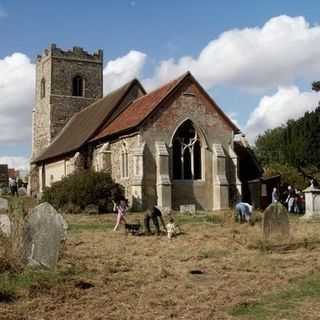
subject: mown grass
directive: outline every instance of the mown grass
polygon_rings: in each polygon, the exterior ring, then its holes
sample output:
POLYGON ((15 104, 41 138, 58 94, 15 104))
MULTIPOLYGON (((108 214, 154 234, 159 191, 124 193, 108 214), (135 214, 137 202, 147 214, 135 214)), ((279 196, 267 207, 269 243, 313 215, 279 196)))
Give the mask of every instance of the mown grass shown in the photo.
POLYGON ((304 301, 310 298, 319 299, 320 297, 320 273, 309 275, 303 279, 299 280, 288 288, 284 290, 271 294, 265 296, 259 299, 258 301, 241 303, 233 308, 230 312, 231 315, 243 319, 253 319, 257 320, 276 319, 281 319, 285 317, 287 319, 297 319, 297 308, 304 303, 304 301))
POLYGON ((177 214, 179 215, 175 215, 175 221, 179 224, 220 224, 224 222, 223 217, 218 215, 205 214, 193 215, 183 215, 177 214))
MULTIPOLYGON (((75 233, 85 231, 107 231, 114 228, 115 222, 115 215, 110 215, 108 216, 102 217, 100 222, 94 221, 92 217, 88 216, 88 219, 83 221, 80 220, 76 221, 76 217, 71 217, 73 218, 71 222, 69 222, 69 230, 75 233)), ((181 225, 192 224, 202 224, 217 225, 223 223, 223 217, 216 215, 209 214, 189 215, 182 215, 178 214, 174 216, 174 217, 177 224, 181 225)), ((129 223, 136 223, 138 222, 143 223, 143 214, 139 213, 129 213, 127 218, 129 223)))
POLYGON ((109 223, 72 223, 70 224, 69 225, 69 231, 72 232, 93 231, 106 231, 111 229, 115 226, 113 224, 109 223))

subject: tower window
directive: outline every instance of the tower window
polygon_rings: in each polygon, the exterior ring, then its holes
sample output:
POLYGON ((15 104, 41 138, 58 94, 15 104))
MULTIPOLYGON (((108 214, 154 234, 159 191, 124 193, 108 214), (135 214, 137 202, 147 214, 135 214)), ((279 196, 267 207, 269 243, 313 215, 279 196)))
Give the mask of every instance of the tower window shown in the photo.
POLYGON ((81 76, 77 76, 73 78, 72 89, 72 95, 75 96, 84 96, 84 86, 85 82, 83 78, 81 76))
POLYGON ((43 98, 44 98, 46 93, 45 90, 46 88, 45 87, 46 83, 45 85, 45 79, 43 79, 41 80, 40 91, 40 97, 43 98))
POLYGON ((173 141, 173 178, 181 180, 197 180, 201 179, 202 175, 201 162, 201 143, 197 133, 191 121, 187 120, 180 126, 175 135, 173 141))

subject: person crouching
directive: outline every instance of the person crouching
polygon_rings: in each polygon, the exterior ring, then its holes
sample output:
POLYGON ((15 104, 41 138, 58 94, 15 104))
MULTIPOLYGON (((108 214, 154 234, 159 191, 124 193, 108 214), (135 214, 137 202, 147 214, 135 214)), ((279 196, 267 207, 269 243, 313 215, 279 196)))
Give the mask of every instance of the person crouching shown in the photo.
POLYGON ((160 230, 158 218, 159 218, 164 229, 166 230, 166 227, 160 209, 155 206, 153 206, 152 209, 148 209, 144 217, 144 222, 145 232, 148 234, 152 233, 151 232, 150 225, 150 221, 151 219, 153 223, 156 230, 157 235, 160 235, 160 230))

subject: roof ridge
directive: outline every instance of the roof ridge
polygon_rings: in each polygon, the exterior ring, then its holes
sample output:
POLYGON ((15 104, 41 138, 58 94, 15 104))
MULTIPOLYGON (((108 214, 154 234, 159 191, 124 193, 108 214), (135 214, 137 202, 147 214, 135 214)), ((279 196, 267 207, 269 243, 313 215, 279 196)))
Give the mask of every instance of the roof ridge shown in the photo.
MULTIPOLYGON (((117 119, 122 113, 126 111, 126 110, 130 105, 135 103, 143 99, 143 98, 147 98, 149 95, 158 91, 178 80, 177 84, 166 93, 165 97, 162 98, 157 104, 158 104, 175 88, 180 82, 182 80, 191 72, 187 71, 182 75, 166 83, 144 95, 141 96, 134 100, 130 101, 122 111, 117 116, 113 121, 117 119)), ((137 81, 140 83, 138 79, 137 81)))
POLYGON ((169 86, 167 85, 171 84, 176 81, 179 80, 178 84, 182 79, 183 79, 189 74, 191 73, 188 71, 178 77, 171 80, 163 84, 155 89, 154 89, 145 95, 133 101, 133 102, 137 101, 137 100, 147 96, 150 94, 151 94, 159 90, 160 90, 166 86, 169 86))
MULTIPOLYGON (((192 74, 188 71, 186 72, 180 76, 168 82, 147 94, 136 99, 130 102, 122 112, 118 114, 116 118, 111 121, 107 126, 105 126, 103 130, 107 128, 124 114, 130 107, 131 106, 137 103, 143 103, 143 98, 148 99, 148 96, 150 99, 151 94, 155 93, 166 87, 166 86, 169 87, 166 91, 164 95, 157 98, 152 104, 154 107, 146 116, 145 118, 139 121, 140 122, 135 125, 139 126, 154 110, 158 106, 176 89, 178 85, 182 83, 186 78, 186 77, 191 75, 192 74)), ((96 140, 97 136, 90 140, 91 141, 96 140)), ((129 129, 129 126, 128 128, 125 129, 129 129)))

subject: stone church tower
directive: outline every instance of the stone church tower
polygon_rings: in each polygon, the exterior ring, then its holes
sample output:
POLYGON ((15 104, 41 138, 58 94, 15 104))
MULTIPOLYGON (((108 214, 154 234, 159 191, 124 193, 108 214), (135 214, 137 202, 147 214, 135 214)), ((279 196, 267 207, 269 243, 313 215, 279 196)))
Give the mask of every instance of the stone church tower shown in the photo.
POLYGON ((90 54, 79 47, 75 47, 71 50, 64 51, 53 44, 47 49, 45 49, 43 54, 37 57, 36 70, 36 81, 35 106, 32 116, 32 159, 38 156, 53 140, 73 115, 103 96, 103 51, 99 49, 96 53, 90 54))

